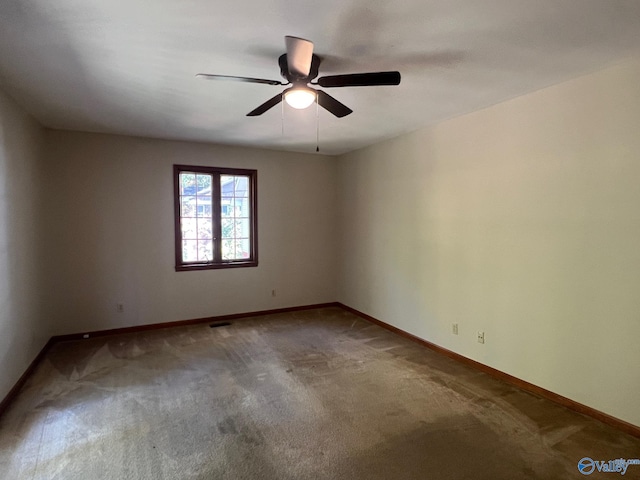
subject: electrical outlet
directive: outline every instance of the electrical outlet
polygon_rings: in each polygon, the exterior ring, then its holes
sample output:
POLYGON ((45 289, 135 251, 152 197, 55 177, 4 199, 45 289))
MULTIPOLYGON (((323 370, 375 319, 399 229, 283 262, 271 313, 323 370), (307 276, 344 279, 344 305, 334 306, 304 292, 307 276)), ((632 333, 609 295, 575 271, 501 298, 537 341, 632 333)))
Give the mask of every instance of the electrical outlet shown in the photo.
POLYGON ((477 335, 477 339, 478 343, 484 344, 485 342, 485 335, 483 331, 478 331, 477 335))
POLYGON ((458 335, 458 325, 457 323, 453 323, 452 326, 452 332, 454 335, 458 335))
POLYGON ((124 304, 122 303, 117 303, 116 308, 117 312, 119 313, 123 313, 124 311, 124 304))

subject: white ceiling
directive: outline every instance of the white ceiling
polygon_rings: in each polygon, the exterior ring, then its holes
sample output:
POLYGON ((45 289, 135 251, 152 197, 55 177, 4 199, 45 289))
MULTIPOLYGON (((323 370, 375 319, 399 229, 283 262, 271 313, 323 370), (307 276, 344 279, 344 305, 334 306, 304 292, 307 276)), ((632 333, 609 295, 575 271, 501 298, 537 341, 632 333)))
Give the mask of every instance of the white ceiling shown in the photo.
POLYGON ((198 72, 280 79, 277 57, 284 52, 284 35, 294 35, 313 40, 316 53, 324 58, 319 75, 398 69, 403 79, 398 87, 357 87, 326 90, 355 111, 340 120, 323 110, 319 111, 320 153, 339 154, 603 68, 640 52, 640 0, 405 0, 391 3, 377 0, 258 0, 236 1, 204 0, 0 0, 0 86, 46 127, 242 145, 313 153, 316 139, 316 108, 300 111, 284 108, 284 134, 281 108, 276 107, 259 117, 245 117, 246 113, 278 93, 284 87, 195 79, 198 72))

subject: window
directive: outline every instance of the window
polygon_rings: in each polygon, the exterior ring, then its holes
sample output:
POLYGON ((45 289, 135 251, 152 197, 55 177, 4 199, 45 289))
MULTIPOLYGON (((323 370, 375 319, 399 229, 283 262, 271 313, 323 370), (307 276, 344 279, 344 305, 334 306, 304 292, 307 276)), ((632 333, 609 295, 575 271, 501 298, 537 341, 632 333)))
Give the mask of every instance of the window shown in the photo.
POLYGON ((176 271, 257 266, 257 170, 174 165, 175 230, 176 271))

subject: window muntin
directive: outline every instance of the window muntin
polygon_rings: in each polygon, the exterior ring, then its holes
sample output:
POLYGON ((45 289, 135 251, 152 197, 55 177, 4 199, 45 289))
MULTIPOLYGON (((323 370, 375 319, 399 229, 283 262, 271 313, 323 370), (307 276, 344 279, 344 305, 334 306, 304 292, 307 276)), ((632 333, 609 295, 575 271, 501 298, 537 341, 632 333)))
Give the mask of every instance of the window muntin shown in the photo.
POLYGON ((257 266, 257 215, 256 208, 257 172, 253 170, 175 165, 174 169, 176 232, 176 270, 253 266, 257 266))

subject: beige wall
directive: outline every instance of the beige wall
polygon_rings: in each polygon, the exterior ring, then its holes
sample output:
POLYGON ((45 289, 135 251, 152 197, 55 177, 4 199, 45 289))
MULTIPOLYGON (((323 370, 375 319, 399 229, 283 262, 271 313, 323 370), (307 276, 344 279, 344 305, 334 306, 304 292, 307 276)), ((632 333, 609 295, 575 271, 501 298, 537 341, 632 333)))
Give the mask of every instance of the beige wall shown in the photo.
POLYGON ((640 426, 640 176, 640 61, 630 62, 346 155, 340 159, 342 266, 339 301, 439 345, 640 426), (476 342, 476 331, 485 331, 486 344, 476 342), (459 336, 452 335, 451 323, 459 323, 459 336))
POLYGON ((48 166, 46 194, 49 206, 46 225, 51 256, 46 303, 50 306, 56 334, 180 320, 335 301, 336 209, 336 160, 330 157, 106 135, 47 131, 48 166), (193 272, 174 272, 173 163, 251 168, 258 169, 259 266, 255 268, 228 269, 193 272), (124 303, 124 312, 118 313, 115 306, 124 303))
POLYGON ((50 337, 51 332, 40 307, 40 294, 42 283, 41 263, 39 243, 39 222, 41 183, 40 158, 43 134, 39 125, 0 91, 0 396, 0 400, 5 396, 50 337))

